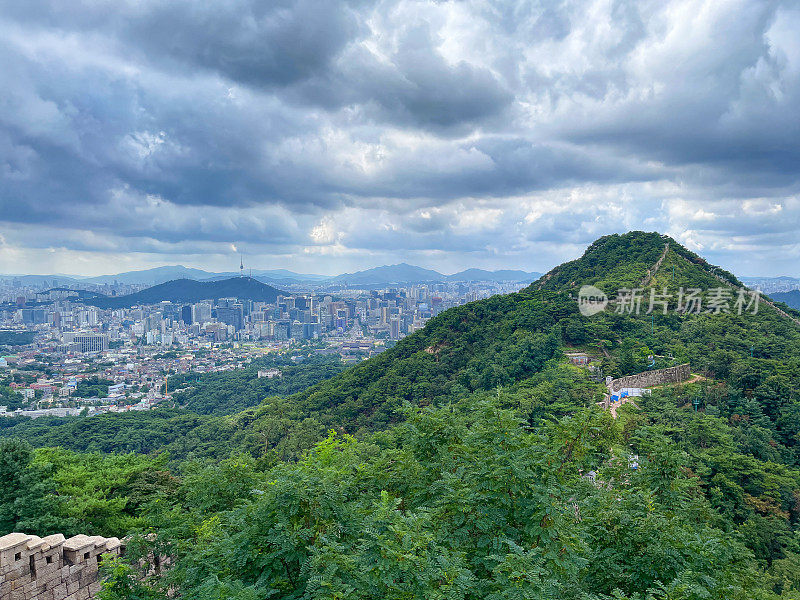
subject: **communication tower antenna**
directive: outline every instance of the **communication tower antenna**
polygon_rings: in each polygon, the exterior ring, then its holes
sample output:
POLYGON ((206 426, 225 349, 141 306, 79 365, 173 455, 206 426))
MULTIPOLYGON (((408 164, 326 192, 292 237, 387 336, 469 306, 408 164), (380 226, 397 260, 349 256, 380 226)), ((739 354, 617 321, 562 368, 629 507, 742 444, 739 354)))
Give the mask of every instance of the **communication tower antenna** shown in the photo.
POLYGON ((244 267, 243 266, 243 257, 244 256, 240 255, 240 277, 244 277, 243 272, 244 267))

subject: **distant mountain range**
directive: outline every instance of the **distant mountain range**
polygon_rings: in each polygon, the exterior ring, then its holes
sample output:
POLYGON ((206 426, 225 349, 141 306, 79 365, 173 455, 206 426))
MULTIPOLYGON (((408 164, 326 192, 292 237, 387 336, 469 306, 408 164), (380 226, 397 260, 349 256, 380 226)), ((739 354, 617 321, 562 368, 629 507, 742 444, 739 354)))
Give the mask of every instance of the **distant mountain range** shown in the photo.
MULTIPOLYGON (((145 270, 124 272, 118 274, 81 278, 80 282, 99 284, 116 282, 126 284, 154 285, 180 279, 188 279, 197 281, 227 279, 240 276, 240 272, 212 272, 180 265, 153 268, 145 270)), ((330 279, 326 276, 310 274, 300 274, 285 269, 267 270, 248 270, 244 273, 256 279, 270 281, 309 282, 330 279)))
MULTIPOLYGON (((333 276, 299 273, 284 269, 261 270, 257 269, 246 269, 244 273, 268 285, 285 286, 303 284, 311 286, 379 286, 395 284, 410 284, 459 281, 516 282, 530 283, 541 277, 542 273, 517 270, 500 270, 494 271, 472 268, 450 275, 405 263, 382 266, 360 271, 333 276)), ((222 280, 240 276, 239 272, 214 272, 177 265, 125 272, 116 274, 88 277, 58 274, 48 275, 0 275, 0 281, 17 279, 28 285, 57 287, 63 285, 82 283, 101 285, 114 283, 151 286, 179 279, 202 281, 222 280)), ((741 281, 751 288, 757 288, 768 294, 800 289, 800 278, 782 276, 778 277, 742 277, 741 281)))
POLYGON ((353 273, 345 273, 332 278, 326 283, 337 284, 345 284, 349 286, 402 283, 419 283, 439 281, 444 281, 445 277, 436 271, 403 263, 394 265, 378 267, 353 273))
POLYGON ((795 289, 787 292, 776 292, 769 294, 770 298, 778 302, 782 302, 792 308, 800 310, 800 289, 795 289))
POLYGON ((198 280, 210 279, 218 274, 199 269, 191 268, 180 265, 159 267, 145 270, 124 272, 117 274, 83 278, 79 280, 86 283, 103 284, 113 284, 114 282, 126 284, 155 285, 179 279, 198 280))
MULTIPOLYGON (((284 269, 264 270, 245 270, 246 274, 259 281, 271 285, 295 285, 300 284, 330 286, 376 286, 396 284, 411 284, 464 281, 519 282, 529 283, 539 278, 542 273, 517 270, 507 270, 489 271, 475 268, 444 276, 441 272, 403 263, 333 276, 298 273, 284 269)), ((117 283, 132 285, 156 285, 176 280, 210 281, 227 279, 240 276, 238 272, 226 272, 218 273, 177 265, 91 277, 56 275, 0 275, 0 280, 19 279, 30 285, 58 285, 84 283, 100 285, 117 283)))
POLYGON ((165 301, 180 303, 191 303, 206 299, 213 299, 229 297, 267 302, 275 302, 278 295, 284 293, 280 290, 249 277, 234 277, 226 279, 211 281, 199 281, 187 279, 180 279, 167 282, 128 295, 87 299, 86 303, 100 308, 109 309, 127 308, 139 304, 153 304, 165 301))
POLYGON ((539 278, 541 273, 512 270, 488 271, 480 269, 470 269, 451 275, 445 275, 434 270, 426 269, 405 263, 383 266, 353 273, 346 273, 333 278, 325 283, 345 284, 349 286, 366 285, 383 285, 407 283, 423 283, 468 281, 521 282, 529 283, 539 278))

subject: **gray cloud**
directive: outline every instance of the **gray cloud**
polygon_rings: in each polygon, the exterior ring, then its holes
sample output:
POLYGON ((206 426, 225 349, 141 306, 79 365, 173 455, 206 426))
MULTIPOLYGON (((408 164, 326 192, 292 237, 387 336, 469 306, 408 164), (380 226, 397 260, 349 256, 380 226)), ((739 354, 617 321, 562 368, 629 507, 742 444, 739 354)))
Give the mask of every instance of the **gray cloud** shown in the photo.
POLYGON ((3 56, 0 103, 0 271, 20 270, 28 255, 34 268, 48 271, 44 249, 78 253, 89 261, 94 252, 139 253, 149 263, 171 256, 225 255, 232 243, 245 244, 265 262, 294 256, 334 272, 402 257, 466 266, 546 268, 602 234, 633 228, 657 229, 678 235, 730 268, 758 268, 753 249, 766 255, 763 269, 793 268, 800 215, 800 120, 796 119, 800 98, 800 11, 790 1, 745 0, 729 3, 697 0, 542 3, 487 0, 456 2, 281 0, 268 3, 238 0, 223 3, 104 1, 69 5, 51 0, 0 1, 0 52, 3 56))

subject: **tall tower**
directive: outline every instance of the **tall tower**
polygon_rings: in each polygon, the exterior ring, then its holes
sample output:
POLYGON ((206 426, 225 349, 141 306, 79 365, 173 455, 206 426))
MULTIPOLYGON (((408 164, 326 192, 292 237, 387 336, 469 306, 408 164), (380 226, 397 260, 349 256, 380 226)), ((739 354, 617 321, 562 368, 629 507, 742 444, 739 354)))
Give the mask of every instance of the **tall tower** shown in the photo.
POLYGON ((240 277, 244 277, 243 270, 244 269, 243 264, 243 257, 244 256, 240 255, 240 277))

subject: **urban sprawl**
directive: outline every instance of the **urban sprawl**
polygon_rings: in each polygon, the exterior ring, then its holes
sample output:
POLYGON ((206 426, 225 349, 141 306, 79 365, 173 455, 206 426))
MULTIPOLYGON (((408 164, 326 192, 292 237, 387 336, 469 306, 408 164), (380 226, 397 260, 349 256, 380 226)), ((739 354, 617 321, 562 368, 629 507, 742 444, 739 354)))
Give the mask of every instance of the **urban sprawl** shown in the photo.
MULTIPOLYGON (((380 289, 345 289, 286 293, 270 303, 234 298, 210 299, 191 303, 163 302, 107 311, 84 303, 78 286, 54 288, 45 281, 35 287, 13 279, 0 284, 0 390, 5 390, 5 397, 0 396, 0 416, 89 415, 112 411, 148 410, 170 397, 166 377, 176 374, 216 372, 244 368, 258 358, 272 353, 287 354, 299 362, 310 353, 339 354, 344 361, 355 362, 371 357, 424 326, 428 319, 451 307, 487 297, 520 289, 525 284, 486 282, 442 283, 380 289)), ((111 296, 131 293, 145 286, 106 284, 92 287, 93 292, 111 296)), ((269 369, 258 376, 274 376, 279 373, 269 369)))

